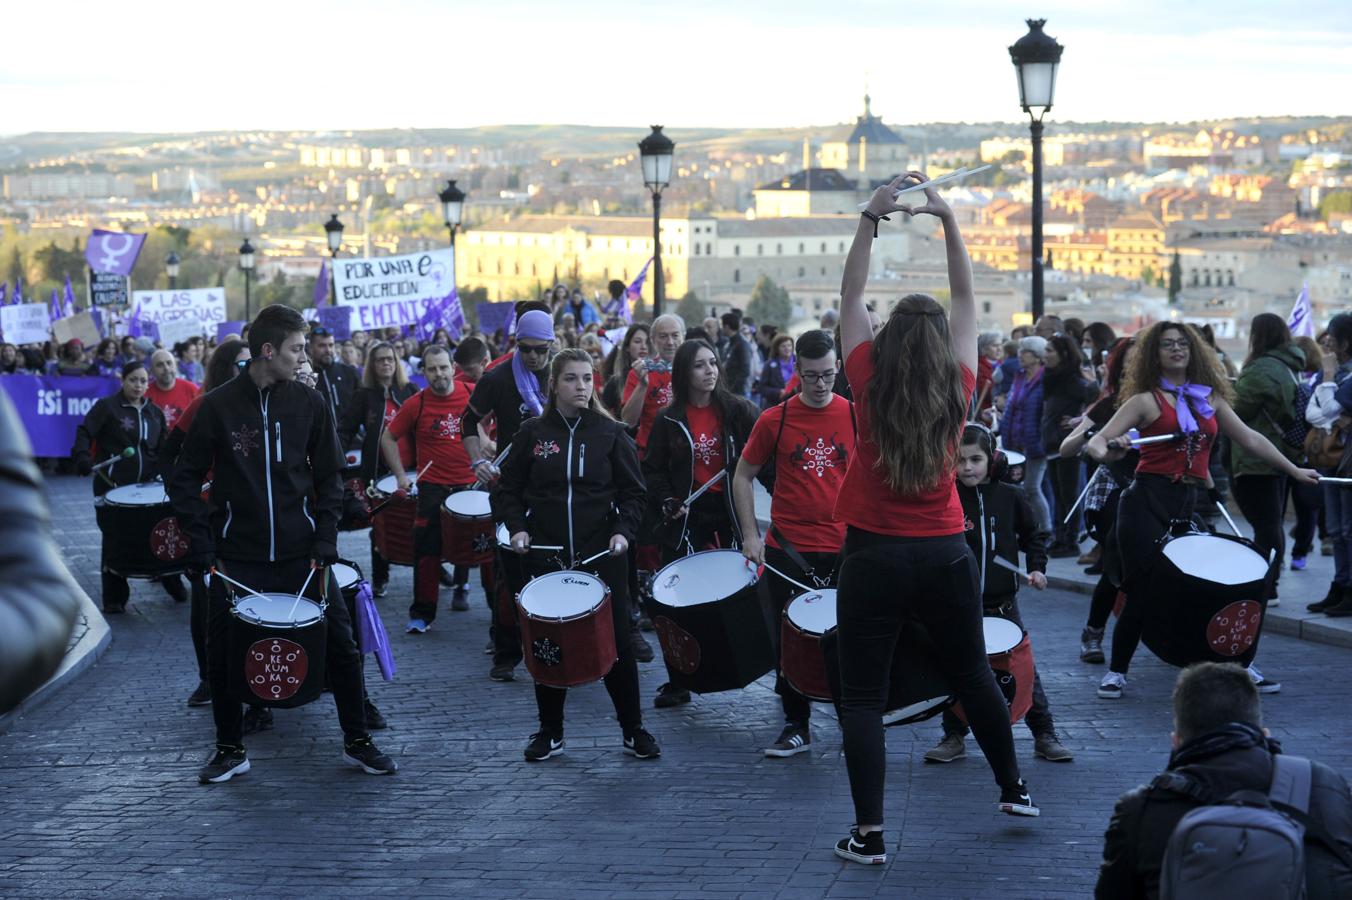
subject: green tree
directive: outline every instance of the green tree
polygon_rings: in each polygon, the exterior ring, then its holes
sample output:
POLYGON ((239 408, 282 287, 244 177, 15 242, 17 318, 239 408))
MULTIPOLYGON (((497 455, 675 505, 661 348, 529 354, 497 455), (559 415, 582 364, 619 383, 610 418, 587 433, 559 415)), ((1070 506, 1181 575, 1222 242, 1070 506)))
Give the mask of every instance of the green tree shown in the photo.
POLYGON ((753 287, 750 301, 747 306, 746 315, 755 319, 757 325, 770 324, 782 329, 787 327, 792 316, 792 302, 787 291, 773 282, 768 276, 761 275, 753 287))
POLYGON ((1343 214, 1352 213, 1352 193, 1340 192, 1325 195, 1321 200, 1318 207, 1320 218, 1326 222, 1332 213, 1337 213, 1343 214))
POLYGON ((683 319, 687 327, 698 327, 707 314, 707 309, 694 291, 687 291, 679 300, 674 311, 678 315, 683 319))
POLYGON ((85 263, 84 254, 76 250, 61 249, 53 240, 33 253, 33 260, 38 270, 38 276, 41 280, 63 283, 69 277, 73 283, 82 279, 85 263))
POLYGON ((7 279, 9 283, 14 284, 25 278, 25 267, 18 247, 14 246, 11 250, 11 254, 7 267, 7 279))
POLYGON ((1168 301, 1171 305, 1177 303, 1182 284, 1182 273, 1181 262, 1179 253, 1175 250, 1169 270, 1168 289, 1168 301))

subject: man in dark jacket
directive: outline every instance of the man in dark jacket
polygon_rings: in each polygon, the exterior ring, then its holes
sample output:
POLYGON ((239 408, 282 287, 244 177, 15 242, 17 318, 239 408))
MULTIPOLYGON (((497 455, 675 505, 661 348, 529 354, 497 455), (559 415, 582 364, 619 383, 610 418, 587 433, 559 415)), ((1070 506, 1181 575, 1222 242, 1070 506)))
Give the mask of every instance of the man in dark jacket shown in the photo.
MULTIPOLYGON (((1186 777, 1211 804, 1219 803, 1238 790, 1251 790, 1266 794, 1272 781, 1273 757, 1281 749, 1262 726, 1258 693, 1245 669, 1233 664, 1202 663, 1187 668, 1178 677, 1173 696, 1175 730, 1168 773, 1186 777)), ((1105 836, 1104 857, 1095 894, 1096 898, 1158 898, 1162 858, 1173 830, 1184 815, 1204 802, 1185 793, 1152 785, 1131 790, 1119 800, 1105 836)), ((1309 900, 1330 900, 1352 896, 1352 872, 1332 854, 1324 840, 1336 842, 1345 856, 1352 853, 1352 799, 1346 779, 1329 767, 1314 761, 1308 813, 1323 835, 1305 832, 1306 889, 1309 900)))
MULTIPOLYGON (((208 394, 197 411, 169 485, 170 498, 190 541, 189 569, 208 573, 215 567, 255 591, 291 594, 301 589, 315 565, 325 567, 316 591, 328 597, 326 658, 327 670, 345 739, 343 760, 371 774, 391 774, 398 767, 374 746, 367 731, 360 660, 346 606, 327 567, 338 561, 336 541, 342 496, 340 476, 344 463, 328 406, 317 392, 295 382, 296 370, 306 361, 304 319, 291 308, 273 304, 260 312, 248 333, 252 358, 245 373, 208 394), (214 471, 210 510, 200 494, 207 471, 214 471)), ((244 662, 229 655, 233 600, 223 579, 211 577, 207 640, 213 711, 217 733, 216 751, 198 775, 202 783, 225 781, 251 768, 242 743, 242 717, 239 698, 231 696, 232 668, 244 662)))
MULTIPOLYGON (((322 326, 317 326, 311 331, 309 343, 309 356, 315 372, 316 387, 329 409, 330 419, 335 423, 342 422, 353 403, 361 382, 360 376, 354 367, 338 361, 335 344, 335 338, 331 330, 322 326)), ((341 447, 343 451, 354 449, 356 438, 341 447)))
POLYGON ((741 332, 741 315, 735 311, 721 315, 721 326, 722 334, 727 341, 725 349, 721 351, 720 360, 724 382, 729 392, 739 397, 749 398, 755 358, 751 344, 741 332))

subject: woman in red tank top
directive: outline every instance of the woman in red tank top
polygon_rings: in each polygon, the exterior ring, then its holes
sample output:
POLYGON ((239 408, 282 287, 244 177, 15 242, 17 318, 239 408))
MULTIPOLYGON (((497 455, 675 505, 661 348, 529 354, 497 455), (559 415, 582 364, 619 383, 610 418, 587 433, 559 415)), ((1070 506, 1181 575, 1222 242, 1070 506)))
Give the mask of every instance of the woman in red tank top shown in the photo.
POLYGON ((1126 398, 1107 425, 1089 441, 1087 452, 1101 462, 1119 460, 1131 446, 1128 432, 1135 428, 1141 436, 1176 435, 1175 441, 1142 446, 1134 480, 1120 498, 1116 531, 1122 565, 1121 589, 1128 598, 1114 631, 1110 669, 1099 686, 1098 696, 1112 700, 1121 696, 1125 677, 1144 625, 1145 604, 1140 590, 1158 553, 1160 539, 1175 519, 1191 517, 1202 488, 1214 488, 1208 475, 1209 457, 1218 433, 1223 433, 1238 445, 1296 480, 1316 484, 1319 476, 1314 470, 1298 468, 1265 438, 1248 427, 1235 414, 1228 402, 1233 393, 1215 352, 1190 325, 1162 321, 1138 335, 1121 394, 1126 398))

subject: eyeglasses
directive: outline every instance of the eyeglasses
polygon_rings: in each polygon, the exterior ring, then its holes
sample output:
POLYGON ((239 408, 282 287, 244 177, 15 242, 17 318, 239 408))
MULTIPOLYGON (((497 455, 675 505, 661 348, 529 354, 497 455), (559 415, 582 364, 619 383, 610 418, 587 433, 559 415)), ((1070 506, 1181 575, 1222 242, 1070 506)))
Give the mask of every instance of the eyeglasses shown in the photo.
POLYGON ((805 371, 800 373, 803 381, 807 383, 817 383, 821 382, 825 383, 834 382, 838 374, 836 371, 814 372, 809 372, 805 371))
POLYGON ((1160 340, 1160 347, 1165 350, 1190 349, 1190 342, 1184 338, 1179 340, 1160 340))
POLYGON ((545 355, 549 352, 550 344, 538 345, 517 344, 517 349, 521 354, 541 355, 545 355))
POLYGON ((320 337, 329 336, 333 334, 331 330, 324 326, 317 326, 311 329, 311 337, 320 337))

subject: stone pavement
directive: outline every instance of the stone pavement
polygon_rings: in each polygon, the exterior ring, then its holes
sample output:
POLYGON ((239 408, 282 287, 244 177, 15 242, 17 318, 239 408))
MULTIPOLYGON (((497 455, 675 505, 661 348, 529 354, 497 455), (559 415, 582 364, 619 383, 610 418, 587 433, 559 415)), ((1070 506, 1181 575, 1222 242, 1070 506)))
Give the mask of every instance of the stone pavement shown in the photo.
MULTIPOLYGON (((973 742, 966 761, 936 768, 919 760, 940 733, 937 721, 888 730, 888 866, 867 868, 837 861, 829 850, 853 820, 837 728, 829 709, 818 705, 812 753, 773 761, 759 753, 781 725, 777 702, 765 679, 741 692, 699 697, 688 707, 644 713, 665 754, 657 762, 624 757, 607 695, 598 684, 571 692, 565 755, 544 763, 525 764, 520 752, 535 724, 530 682, 490 683, 483 648, 489 616, 477 591, 470 613, 443 612, 428 635, 402 634, 411 570, 398 568, 383 609, 401 671, 393 683, 372 681, 371 693, 393 725, 375 738, 402 766, 393 778, 373 778, 341 765, 337 719, 327 699, 298 710, 278 710, 276 730, 247 739, 254 771, 225 785, 199 786, 194 774, 212 746, 211 712, 183 705, 196 682, 185 606, 176 605, 156 586, 135 582, 129 615, 112 618, 113 643, 97 666, 0 735, 0 893, 8 897, 100 896, 391 895, 482 897, 1082 897, 1091 893, 1107 819, 1117 794, 1151 777, 1166 762, 1173 669, 1140 652, 1124 700, 1102 701, 1093 692, 1103 668, 1078 662, 1078 637, 1088 598, 1068 591, 1025 592, 1022 603, 1058 727, 1077 759, 1068 765, 1035 761, 1027 728, 1016 726, 1018 753, 1043 817, 1019 820, 995 813, 996 787, 973 742)), ((1343 648, 1267 634, 1259 662, 1285 689, 1264 701, 1268 725, 1290 752, 1313 756, 1352 775, 1345 677, 1350 658, 1343 648)), ((53 479, 51 490, 67 561, 87 591, 97 598, 98 533, 93 523, 87 480, 53 479)), ((658 662, 640 666, 646 704, 664 678, 658 662)), ((365 535, 344 535, 344 555, 366 564, 365 535)))

